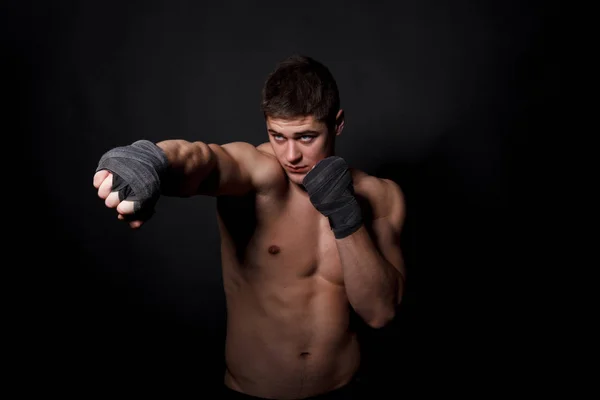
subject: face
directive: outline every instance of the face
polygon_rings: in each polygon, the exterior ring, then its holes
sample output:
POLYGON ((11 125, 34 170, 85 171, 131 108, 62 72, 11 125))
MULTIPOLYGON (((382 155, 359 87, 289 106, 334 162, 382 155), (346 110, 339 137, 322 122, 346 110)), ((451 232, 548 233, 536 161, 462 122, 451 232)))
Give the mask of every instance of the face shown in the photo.
POLYGON ((277 158, 291 182, 301 185, 304 177, 318 161, 334 154, 334 137, 340 134, 344 124, 339 118, 343 115, 341 109, 338 114, 338 121, 333 132, 329 132, 325 123, 315 120, 312 116, 289 119, 267 117, 266 122, 270 142, 277 158))

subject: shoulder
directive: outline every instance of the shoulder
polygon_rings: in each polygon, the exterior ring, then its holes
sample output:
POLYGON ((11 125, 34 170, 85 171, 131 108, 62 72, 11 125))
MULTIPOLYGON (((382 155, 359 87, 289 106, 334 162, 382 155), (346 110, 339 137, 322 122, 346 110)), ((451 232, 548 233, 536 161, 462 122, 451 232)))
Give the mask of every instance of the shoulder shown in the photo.
POLYGON ((257 151, 271 158, 279 164, 276 159, 271 145, 268 141, 256 146, 257 151))
POLYGON ((240 168, 244 170, 251 178, 254 187, 258 190, 267 190, 285 183, 286 176, 282 168, 272 150, 271 144, 267 142, 256 146, 250 143, 244 142, 232 142, 221 146, 223 150, 229 153, 237 162, 240 168))
POLYGON ((352 175, 355 193, 366 200, 370 206, 373 220, 386 218, 393 224, 398 226, 402 224, 405 216, 405 200, 403 191, 397 183, 389 179, 380 178, 369 174, 363 171, 351 168, 352 175))
POLYGON ((210 144, 211 147, 219 147, 234 157, 238 160, 243 160, 245 161, 250 160, 258 162, 265 162, 270 154, 268 154, 266 145, 270 143, 263 143, 257 146, 247 142, 238 141, 221 144, 210 144))

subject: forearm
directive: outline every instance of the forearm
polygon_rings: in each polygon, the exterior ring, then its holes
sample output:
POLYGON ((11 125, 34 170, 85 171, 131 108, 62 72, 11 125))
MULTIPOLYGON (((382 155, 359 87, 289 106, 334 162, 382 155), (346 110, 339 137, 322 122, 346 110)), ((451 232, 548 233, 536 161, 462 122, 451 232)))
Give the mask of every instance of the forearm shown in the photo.
POLYGON ((363 178, 362 194, 370 193, 373 198, 379 197, 388 200, 383 203, 370 203, 371 211, 377 207, 379 218, 374 218, 370 227, 377 238, 374 242, 364 223, 363 211, 355 194, 354 179, 345 161, 338 156, 330 156, 318 162, 302 181, 309 195, 310 200, 317 210, 327 217, 334 235, 341 262, 346 292, 350 304, 363 320, 373 327, 383 327, 394 317, 396 306, 403 290, 403 282, 400 272, 402 263, 400 250, 397 241, 400 225, 394 205, 398 204, 386 185, 379 180, 363 178))
POLYGON ((197 189, 202 182, 209 175, 216 164, 215 157, 209 146, 202 142, 191 142, 183 140, 167 140, 156 143, 166 154, 169 164, 162 186, 162 194, 169 196, 186 197, 191 196, 197 193, 197 189))
POLYGON ((399 271, 380 254, 364 226, 351 235, 336 241, 342 267, 346 292, 350 303, 357 313, 372 327, 382 327, 393 318, 400 291, 399 286, 402 282, 399 271))

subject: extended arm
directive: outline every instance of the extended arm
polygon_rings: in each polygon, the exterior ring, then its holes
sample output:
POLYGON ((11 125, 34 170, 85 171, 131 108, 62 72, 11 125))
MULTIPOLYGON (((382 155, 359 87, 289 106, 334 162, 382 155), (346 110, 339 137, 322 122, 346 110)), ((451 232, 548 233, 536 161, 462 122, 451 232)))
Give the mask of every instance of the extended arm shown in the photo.
POLYGON ((169 161, 169 167, 162 186, 162 195, 185 197, 199 194, 210 195, 241 195, 253 189, 253 180, 251 175, 252 167, 258 152, 255 147, 250 144, 242 142, 236 142, 223 145, 211 144, 200 142, 190 142, 182 140, 169 140, 156 143, 164 151, 169 161))
POLYGON ((101 157, 94 179, 94 185, 98 190, 98 196, 104 199, 107 207, 117 209, 120 219, 130 219, 131 227, 136 228, 151 217, 153 208, 160 195, 187 197, 198 194, 215 195, 241 195, 253 189, 257 181, 255 171, 260 171, 260 152, 249 143, 238 142, 220 145, 180 140, 166 140, 155 144, 142 139, 130 145, 112 149, 101 157))

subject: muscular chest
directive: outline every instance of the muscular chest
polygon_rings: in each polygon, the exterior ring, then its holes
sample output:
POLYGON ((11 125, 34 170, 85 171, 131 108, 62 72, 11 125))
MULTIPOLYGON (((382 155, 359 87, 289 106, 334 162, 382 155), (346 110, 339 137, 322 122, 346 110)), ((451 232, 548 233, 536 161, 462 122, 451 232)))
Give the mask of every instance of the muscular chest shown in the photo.
POLYGON ((268 199, 258 199, 256 204, 257 216, 257 228, 251 241, 247 252, 248 260, 260 275, 269 278, 288 280, 308 278, 318 276, 336 284, 343 284, 343 279, 340 261, 334 237, 331 231, 328 220, 317 211, 306 197, 298 196, 291 196, 284 202, 275 205, 268 199))

